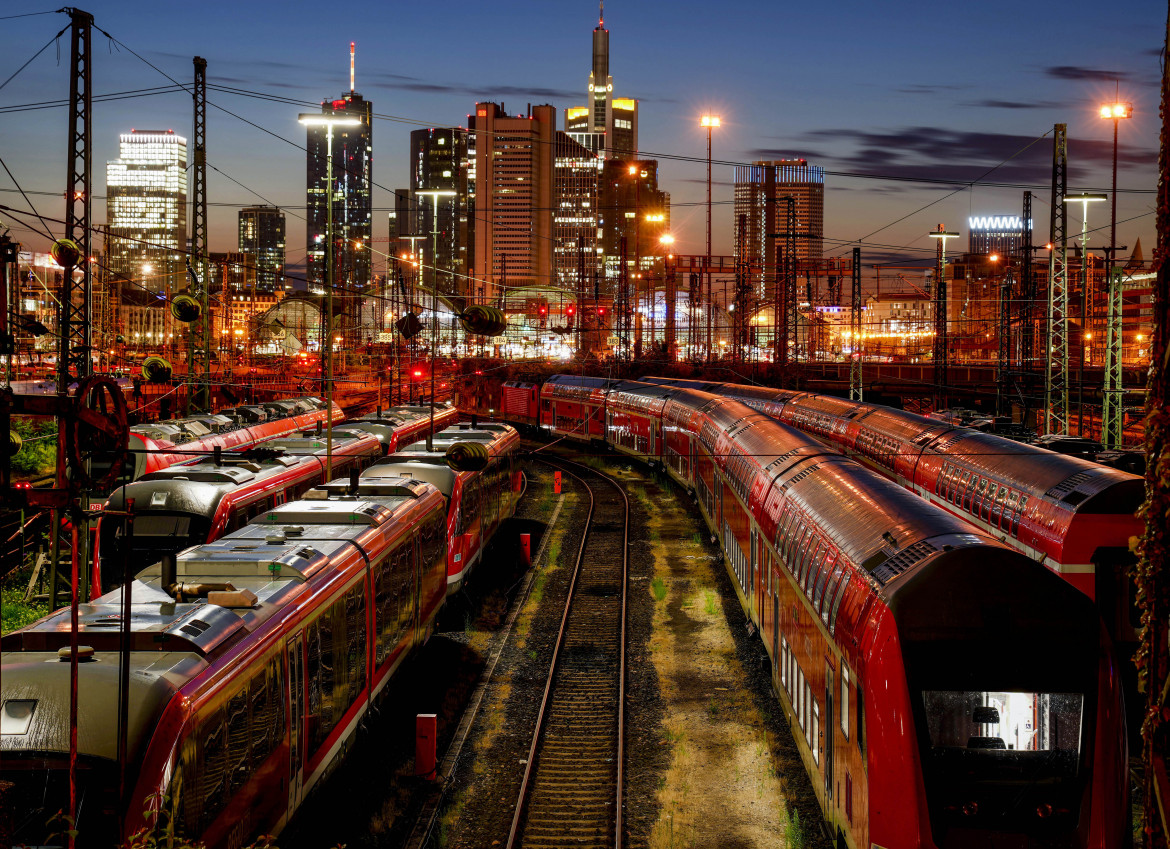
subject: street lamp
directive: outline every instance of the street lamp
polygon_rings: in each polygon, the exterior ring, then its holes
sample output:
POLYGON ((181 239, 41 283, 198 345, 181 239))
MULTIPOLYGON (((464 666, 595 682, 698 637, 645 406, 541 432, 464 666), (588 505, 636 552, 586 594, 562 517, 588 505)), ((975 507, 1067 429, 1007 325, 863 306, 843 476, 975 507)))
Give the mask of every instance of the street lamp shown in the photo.
MULTIPOLYGON (((1080 203, 1082 207, 1081 262, 1081 306, 1080 315, 1083 335, 1087 330, 1088 286, 1089 281, 1088 268, 1087 235, 1087 212, 1089 203, 1102 202, 1108 199, 1106 195, 1101 193, 1082 193, 1077 195, 1066 196, 1063 201, 1067 204, 1080 203)), ((1083 408, 1085 348, 1086 339, 1092 338, 1086 335, 1082 340, 1082 346, 1078 377, 1078 435, 1084 437, 1084 412, 1083 408)))
POLYGON ((332 306, 334 267, 333 251, 334 247, 333 216, 334 190, 333 183, 333 127, 338 126, 358 126, 363 122, 355 116, 335 112, 323 113, 301 113, 298 117, 298 122, 307 127, 326 127, 326 240, 325 263, 326 279, 325 290, 326 300, 322 341, 322 379, 325 385, 326 417, 326 482, 332 479, 332 409, 333 387, 332 352, 332 306))
POLYGON ((711 274, 710 270, 711 260, 712 223, 712 129, 721 125, 720 116, 710 115, 704 115, 701 119, 701 126, 706 129, 707 141, 707 188, 706 211, 706 255, 705 259, 707 311, 706 344, 707 360, 712 361, 712 311, 711 274))
POLYGON ((1102 424, 1102 441, 1107 449, 1119 448, 1122 436, 1122 417, 1121 402, 1124 393, 1122 364, 1120 280, 1114 277, 1113 269, 1118 248, 1116 240, 1117 184, 1118 136, 1120 119, 1132 117, 1132 103, 1116 101, 1110 104, 1103 104, 1100 108, 1101 118, 1114 121, 1112 168, 1110 247, 1106 258, 1105 271, 1107 302, 1106 354, 1103 393, 1102 424))
POLYGON ((432 275, 432 331, 431 354, 430 395, 430 426, 427 434, 426 447, 428 452, 433 451, 434 418, 435 406, 435 385, 436 355, 438 344, 438 319, 437 296, 438 275, 437 254, 437 222, 439 198, 455 196, 456 192, 452 190, 431 189, 433 190, 416 190, 414 194, 430 196, 432 200, 432 255, 431 259, 432 275))

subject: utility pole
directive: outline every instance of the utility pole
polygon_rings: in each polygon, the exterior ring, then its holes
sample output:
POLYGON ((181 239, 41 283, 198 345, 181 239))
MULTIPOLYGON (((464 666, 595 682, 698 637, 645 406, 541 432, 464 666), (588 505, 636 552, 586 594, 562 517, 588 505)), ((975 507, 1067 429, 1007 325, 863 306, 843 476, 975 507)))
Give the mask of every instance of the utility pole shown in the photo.
MULTIPOLYGON (((1009 400, 1010 387, 1012 286, 1013 282, 1012 268, 1008 266, 1002 272, 999 289, 997 339, 998 343, 997 362, 997 376, 996 413, 1001 416, 1010 415, 1011 407, 1009 400)), ((1009 259, 1004 257, 1005 265, 1009 259)))
POLYGON ((1020 338, 1019 363, 1024 372, 1030 370, 1034 354, 1034 323, 1038 312, 1036 308, 1036 280, 1032 264, 1033 246, 1032 193, 1026 190, 1023 195, 1023 229, 1020 262, 1021 298, 1022 302, 1020 311, 1020 338))

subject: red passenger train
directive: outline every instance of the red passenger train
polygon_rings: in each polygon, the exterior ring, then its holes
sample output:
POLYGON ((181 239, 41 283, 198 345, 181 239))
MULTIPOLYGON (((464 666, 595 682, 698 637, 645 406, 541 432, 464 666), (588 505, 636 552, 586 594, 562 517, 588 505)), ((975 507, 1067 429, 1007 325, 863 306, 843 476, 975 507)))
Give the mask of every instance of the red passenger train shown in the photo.
MULTIPOLYGON (((353 743, 359 723, 389 686, 402 661, 427 640, 450 587, 448 549, 477 556, 515 504, 515 487, 503 486, 517 438, 512 427, 496 425, 449 430, 435 439, 454 454, 490 456, 477 477, 461 477, 448 497, 426 481, 393 475, 386 465, 368 469, 368 477, 334 480, 303 493, 303 499, 269 507, 220 540, 187 549, 146 569, 131 583, 129 708, 126 743, 127 797, 119 801, 117 698, 122 591, 111 592, 81 607, 79 667, 79 847, 115 846, 142 828, 173 826, 177 834, 218 849, 236 849, 262 834, 276 834, 353 743), (466 536, 478 533, 473 550, 466 536)), ((68 804, 69 610, 61 610, 25 629, 3 636, 0 779, 13 784, 5 801, 16 814, 16 841, 41 845, 50 815, 68 804)), ((417 453, 413 464, 394 454, 389 462, 437 469, 429 452, 417 453)))
MULTIPOLYGON (((133 426, 130 430, 129 443, 132 461, 128 461, 123 473, 133 480, 171 465, 196 459, 218 447, 223 450, 247 447, 269 439, 290 435, 325 422, 327 417, 324 402, 314 396, 260 405, 248 405, 212 415, 182 418, 133 426)), ((333 404, 333 423, 341 423, 346 418, 340 407, 333 404)))
POLYGON ((1127 567, 1133 561, 1128 542, 1144 530, 1135 514, 1144 497, 1144 480, 1138 476, 1085 460, 892 408, 824 395, 734 384, 650 378, 647 382, 694 388, 735 399, 819 439, 1047 566, 1097 602, 1108 627, 1119 644, 1136 644, 1136 614, 1127 567))
POLYGON ((704 518, 720 541, 737 594, 771 657, 773 682, 837 846, 962 848, 979 846, 1116 847, 1129 833, 1126 739, 1120 680, 1109 637, 1089 599, 1018 551, 800 433, 733 400, 694 390, 626 382, 612 383, 597 400, 597 387, 562 375, 541 388, 542 422, 551 431, 584 439, 598 413, 614 449, 649 462, 662 462, 671 477, 696 493, 704 518), (570 408, 579 411, 578 423, 567 420, 570 408), (588 389, 591 401, 582 407, 580 393, 588 389))

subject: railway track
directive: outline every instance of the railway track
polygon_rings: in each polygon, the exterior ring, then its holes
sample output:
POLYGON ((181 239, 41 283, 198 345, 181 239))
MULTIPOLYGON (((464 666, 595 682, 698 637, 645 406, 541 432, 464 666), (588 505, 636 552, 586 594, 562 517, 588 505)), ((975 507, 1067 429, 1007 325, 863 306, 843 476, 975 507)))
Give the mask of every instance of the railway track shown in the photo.
POLYGON ((624 756, 625 648, 629 512, 628 500, 618 484, 598 471, 561 458, 541 460, 577 480, 589 497, 589 511, 517 802, 506 847, 616 847, 622 845, 622 807, 624 756))

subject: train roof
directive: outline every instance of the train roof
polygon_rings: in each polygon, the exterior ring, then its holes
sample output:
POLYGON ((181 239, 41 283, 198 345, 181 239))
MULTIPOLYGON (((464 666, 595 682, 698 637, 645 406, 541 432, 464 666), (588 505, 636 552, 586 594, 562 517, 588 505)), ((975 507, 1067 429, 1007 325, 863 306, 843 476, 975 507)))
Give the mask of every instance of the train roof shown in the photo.
MULTIPOLYGON (((130 758, 134 762, 170 698, 249 633, 300 605, 309 584, 340 558, 360 558, 353 540, 375 533, 395 533, 410 526, 417 510, 439 507, 440 499, 433 488, 417 481, 401 481, 397 492, 387 495, 334 496, 317 489, 315 497, 275 508, 231 536, 183 551, 176 560, 176 580, 189 585, 228 584, 253 595, 206 596, 178 603, 163 590, 160 565, 145 569, 130 585, 130 758)), ((29 701, 31 718, 25 733, 0 736, 0 749, 13 752, 68 752, 68 724, 58 721, 69 705, 69 662, 52 662, 60 651, 68 660, 70 610, 66 607, 26 628, 2 636, 5 700, 29 701)), ((117 712, 122 600, 120 588, 79 608, 79 644, 94 649, 91 658, 78 663, 86 705, 79 717, 79 750, 83 755, 116 759, 117 741, 110 718, 117 712)))

